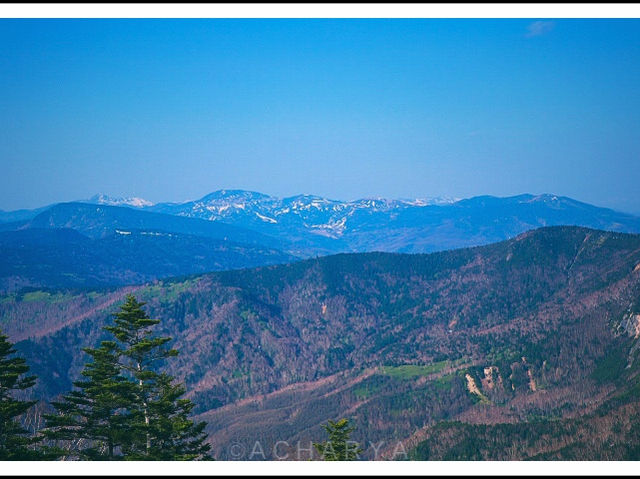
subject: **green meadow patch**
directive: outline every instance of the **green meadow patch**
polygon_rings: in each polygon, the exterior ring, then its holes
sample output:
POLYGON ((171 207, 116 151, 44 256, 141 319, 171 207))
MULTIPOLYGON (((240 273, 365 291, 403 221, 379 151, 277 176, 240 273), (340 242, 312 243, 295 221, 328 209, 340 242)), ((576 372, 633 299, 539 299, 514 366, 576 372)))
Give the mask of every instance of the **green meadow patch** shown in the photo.
POLYGON ((57 292, 53 294, 45 291, 34 291, 30 292, 24 293, 20 299, 21 301, 26 303, 31 302, 37 302, 56 303, 70 300, 73 296, 69 293, 57 292))
POLYGON ((150 285, 146 287, 139 292, 140 297, 146 300, 156 298, 163 302, 171 302, 176 300, 180 294, 188 291, 197 283, 197 279, 193 280, 189 279, 181 282, 171 282, 169 283, 161 281, 156 284, 150 285))
POLYGON ((383 366, 380 372, 381 374, 395 378, 402 379, 411 379, 424 376, 428 376, 442 371, 447 366, 451 365, 451 361, 446 361, 447 360, 425 365, 411 365, 389 366, 383 366))

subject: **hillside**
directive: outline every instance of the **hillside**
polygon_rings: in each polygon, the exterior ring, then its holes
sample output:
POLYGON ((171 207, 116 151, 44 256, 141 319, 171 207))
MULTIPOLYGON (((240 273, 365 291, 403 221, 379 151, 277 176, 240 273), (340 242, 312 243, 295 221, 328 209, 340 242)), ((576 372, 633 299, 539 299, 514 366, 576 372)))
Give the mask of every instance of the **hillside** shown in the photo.
POLYGON ((277 248, 287 247, 288 243, 259 233, 223 223, 154 213, 126 207, 77 203, 64 203, 52 206, 28 220, 0 224, 0 292, 15 291, 25 287, 64 288, 135 285, 162 278, 230 269, 252 267, 294 261, 296 257, 277 248))
POLYGON ((417 460, 606 460, 637 461, 640 456, 640 404, 638 400, 640 392, 637 382, 633 388, 620 387, 625 391, 606 401, 594 411, 579 417, 562 418, 558 416, 549 418, 537 417, 526 422, 487 424, 471 424, 459 421, 443 421, 425 431, 426 438, 411 450, 410 459, 417 460))
MULTIPOLYGON (((181 355, 171 364, 171 373, 185 381, 202 417, 208 420, 217 457, 225 458, 230 444, 239 441, 249 446, 256 440, 316 440, 327 418, 351 416, 358 428, 356 440, 387 441, 381 451, 390 458, 392 441, 403 441, 408 450, 428 438, 429 428, 442 420, 472 424, 527 423, 531 420, 580 417, 590 413, 635 381, 640 309, 640 236, 571 227, 551 227, 528 232, 511 240, 481 247, 421 255, 376 253, 344 254, 257 269, 228 271, 151 284, 136 289, 136 295, 147 302, 152 317, 162 318, 164 331, 172 335, 181 355)), ((100 329, 126 290, 86 292, 75 291, 14 293, 0 298, 0 327, 13 337, 41 379, 36 391, 51 396, 67 389, 86 359, 77 351, 101 338, 100 329)))
POLYGON ((139 284, 166 277, 287 262, 293 260, 292 256, 270 248, 252 244, 237 243, 220 239, 154 231, 120 230, 101 238, 90 238, 72 229, 53 229, 32 228, 0 233, 0 291, 9 292, 26 288, 48 288, 117 286, 139 284))
POLYGON ((222 223, 155 213, 125 207, 104 205, 94 205, 82 203, 60 203, 40 213, 17 229, 46 228, 62 228, 73 229, 91 238, 101 238, 112 235, 118 230, 122 231, 139 230, 183 234, 236 242, 271 247, 275 247, 282 244, 273 238, 242 228, 222 223))

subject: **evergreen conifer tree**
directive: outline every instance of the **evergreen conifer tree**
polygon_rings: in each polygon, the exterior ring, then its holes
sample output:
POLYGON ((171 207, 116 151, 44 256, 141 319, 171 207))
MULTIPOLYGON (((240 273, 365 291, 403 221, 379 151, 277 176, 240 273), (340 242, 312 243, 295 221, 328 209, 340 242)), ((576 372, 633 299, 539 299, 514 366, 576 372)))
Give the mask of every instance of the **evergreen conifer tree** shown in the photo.
POLYGON ((0 334, 0 461, 7 460, 31 460, 44 458, 30 446, 38 442, 39 438, 31 435, 20 423, 18 418, 29 410, 36 402, 21 400, 14 397, 16 393, 29 389, 34 385, 36 380, 35 376, 26 376, 29 368, 24 359, 15 356, 16 351, 6 335, 0 334))
POLYGON ((356 429, 354 427, 350 427, 348 419, 344 418, 337 421, 329 420, 327 425, 323 426, 328 435, 328 440, 321 443, 313 443, 314 447, 325 461, 352 461, 357 459, 362 450, 356 442, 350 440, 351 433, 356 429))
POLYGON ((179 355, 177 350, 166 347, 171 337, 161 337, 153 334, 152 327, 158 324, 160 320, 150 319, 143 307, 146 303, 138 302, 133 295, 129 295, 121 309, 115 316, 114 326, 104 327, 119 340, 121 359, 121 367, 131 375, 136 385, 134 403, 130 406, 134 419, 130 425, 135 439, 125 451, 127 458, 139 460, 184 460, 207 459, 210 446, 204 442, 206 438, 204 431, 205 423, 196 424, 187 418, 194 406, 190 400, 180 398, 185 392, 184 386, 173 384, 171 377, 157 371, 157 364, 163 360, 179 355))
POLYGON ((134 296, 128 295, 120 310, 114 314, 114 324, 102 328, 115 336, 115 341, 103 341, 98 349, 84 349, 94 360, 85 366, 82 375, 87 379, 73 383, 77 389, 64 396, 63 401, 53 403, 59 414, 47 416, 48 423, 47 438, 66 441, 67 449, 72 444, 71 456, 83 459, 170 460, 186 460, 209 459, 210 446, 206 443, 205 422, 195 423, 188 418, 195 405, 190 400, 181 398, 185 392, 184 386, 174 383, 172 377, 157 370, 161 361, 177 355, 178 351, 166 347, 171 338, 153 335, 152 328, 160 322, 149 318, 143 307, 146 303, 138 302, 134 296))
POLYGON ((94 360, 87 364, 82 372, 83 379, 73 383, 76 389, 64 396, 61 401, 51 402, 58 414, 46 415, 47 427, 44 432, 46 438, 64 442, 67 457, 89 460, 118 460, 123 458, 122 451, 133 442, 134 438, 130 426, 133 417, 129 410, 135 398, 134 384, 122 374, 119 362, 119 351, 114 341, 102 341, 100 347, 95 349, 85 348, 84 351, 94 360))
POLYGON ((148 389, 146 415, 138 416, 146 421, 138 423, 144 426, 144 447, 138 447, 136 451, 131 451, 127 457, 134 460, 189 460, 210 459, 209 454, 210 446, 204 442, 207 436, 204 430, 206 423, 202 422, 196 423, 188 418, 195 405, 191 400, 180 398, 187 392, 182 384, 175 384, 170 376, 166 374, 160 374, 154 380, 153 386, 148 389))

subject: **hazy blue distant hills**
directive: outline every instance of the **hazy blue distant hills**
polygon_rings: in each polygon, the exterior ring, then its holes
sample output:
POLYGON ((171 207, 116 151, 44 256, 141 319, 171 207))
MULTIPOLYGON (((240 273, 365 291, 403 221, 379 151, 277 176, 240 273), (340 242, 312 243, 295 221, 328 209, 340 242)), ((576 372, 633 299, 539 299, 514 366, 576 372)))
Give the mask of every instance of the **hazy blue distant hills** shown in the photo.
POLYGON ((483 245, 514 237, 525 231, 545 226, 573 225, 620 232, 640 232, 640 218, 631 215, 593 206, 567 198, 550 195, 522 195, 506 198, 484 196, 468 199, 445 205, 403 208, 390 214, 380 213, 357 212, 352 219, 353 228, 346 231, 344 235, 351 248, 357 251, 376 250, 395 252, 429 252, 454 248, 483 245), (385 228, 378 228, 381 223, 385 224, 385 228))
POLYGON ((144 230, 122 230, 96 238, 90 238, 73 229, 41 228, 32 228, 0 233, 0 291, 10 291, 26 287, 90 287, 137 284, 165 277, 289 262, 293 257, 274 249, 208 237, 144 230))
POLYGON ((12 290, 24 287, 69 287, 137 284, 155 279, 211 271, 259 266, 295 260, 293 255, 280 251, 279 247, 289 243, 259 233, 223 223, 151 212, 125 207, 80 203, 59 203, 45 210, 28 220, 0 224, 0 290, 12 290))
POLYGON ((282 241, 246 229, 220 222, 214 222, 193 218, 188 218, 138 210, 130 208, 104 205, 94 205, 82 203, 60 203, 44 211, 24 224, 19 228, 68 228, 76 230, 92 238, 100 238, 114 234, 118 231, 139 230, 149 230, 192 235, 249 244, 258 244, 264 246, 275 247, 281 245, 282 241))
MULTIPOLYGON (((77 203, 81 203, 98 204, 112 206, 121 206, 135 208, 146 208, 154 204, 141 198, 133 197, 113 197, 103 194, 98 194, 88 199, 75 201, 77 203)), ((26 221, 32 219, 40 213, 59 203, 55 203, 50 205, 33 209, 23 209, 12 211, 6 211, 0 210, 0 223, 4 223, 22 221, 26 221)))
POLYGON ((23 209, 12 211, 7 212, 7 211, 0 210, 0 224, 5 223, 19 222, 29 220, 33 218, 38 214, 43 211, 51 207, 52 205, 47 206, 34 209, 23 209))
MULTIPOLYGON (((153 206, 153 203, 141 198, 133 197, 113 197, 102 194, 98 194, 86 200, 79 200, 71 203, 84 203, 100 205, 115 206, 119 206, 142 209, 143 208, 153 206)), ((31 220, 40 213, 58 204, 58 203, 33 209, 23 209, 12 211, 6 211, 0 210, 0 223, 14 222, 31 220)))

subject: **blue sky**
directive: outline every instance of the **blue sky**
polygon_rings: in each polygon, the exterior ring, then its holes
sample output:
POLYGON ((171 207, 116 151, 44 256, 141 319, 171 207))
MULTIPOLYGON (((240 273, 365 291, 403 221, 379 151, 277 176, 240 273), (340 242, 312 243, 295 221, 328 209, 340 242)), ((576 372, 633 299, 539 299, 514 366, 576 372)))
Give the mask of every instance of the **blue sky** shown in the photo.
POLYGON ((279 196, 310 193, 336 198, 506 195, 549 192, 640 214, 640 20, 264 20, 0 20, 0 209, 8 210, 91 197, 95 193, 141 197, 154 201, 184 201, 223 188, 251 189, 279 196))

